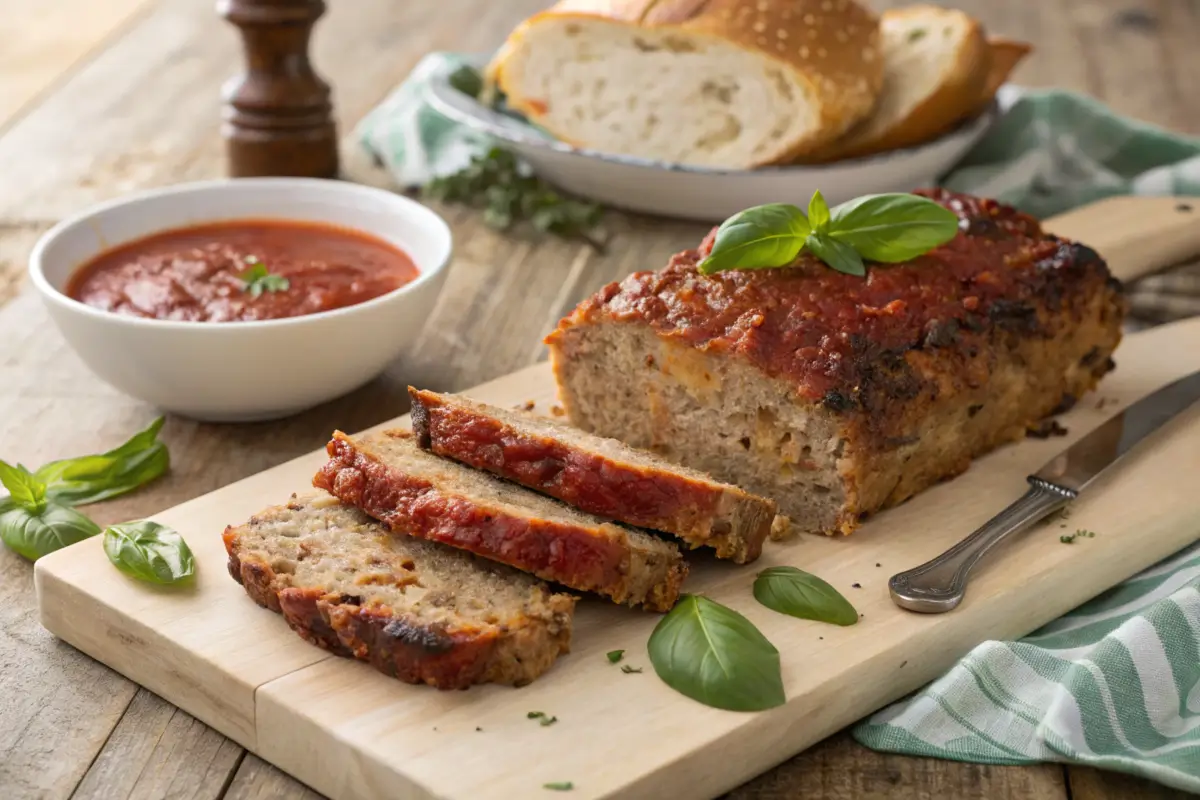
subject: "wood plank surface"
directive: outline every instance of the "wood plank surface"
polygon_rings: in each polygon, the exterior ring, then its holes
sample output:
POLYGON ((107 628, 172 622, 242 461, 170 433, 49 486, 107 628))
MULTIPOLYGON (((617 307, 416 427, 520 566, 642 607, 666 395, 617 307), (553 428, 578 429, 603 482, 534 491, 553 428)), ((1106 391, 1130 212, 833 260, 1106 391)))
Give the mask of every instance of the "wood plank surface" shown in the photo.
MULTIPOLYGON (((1104 380, 1105 410, 1084 402, 1061 418, 1069 434, 1050 440, 1025 440, 976 461, 968 472, 870 520, 850 540, 805 536, 767 548, 755 566, 741 568, 693 557, 687 587, 747 614, 780 651, 788 703, 767 714, 718 712, 682 697, 651 676, 626 676, 608 665, 603 653, 622 648, 643 664, 645 643, 658 618, 586 598, 577 609, 570 655, 534 683, 517 691, 498 686, 443 693, 402 684, 352 660, 337 658, 304 644, 274 615, 252 604, 224 572, 225 554, 216 532, 307 487, 326 455, 320 450, 154 516, 190 541, 197 563, 197 586, 186 592, 147 589, 110 568, 95 538, 41 558, 35 567, 42 623, 58 635, 235 738, 265 759, 337 800, 367 800, 393 793, 420 798, 519 798, 548 782, 570 779, 579 797, 707 797, 735 786, 934 677, 980 641, 1021 636, 1195 540, 1194 524, 1200 503, 1190 490, 1200 469, 1200 413, 1186 415, 1072 505, 1072 524, 1098 532, 1083 548, 1064 548, 1055 534, 1022 537, 988 560, 963 605, 949 615, 916 615, 900 610, 887 597, 886 576, 940 553, 1022 493, 1026 475, 1127 403, 1200 367, 1199 318, 1132 335, 1120 347, 1121 368, 1104 380), (748 586, 759 569, 776 564, 802 565, 850 596, 863 617, 854 627, 838 628, 776 615, 751 601, 748 586), (524 718, 531 707, 559 717, 552 736, 524 718), (295 643, 315 656, 302 667, 290 661, 295 643), (253 734, 243 731, 243 719, 253 720, 253 734)), ((537 364, 469 391, 475 397, 507 408, 532 399, 545 414, 557 397, 547 364, 537 364)))
MULTIPOLYGON (((0 131, 0 305, 20 291, 28 251, 39 232, 64 215, 130 189, 222 174, 217 118, 219 86, 236 68, 236 34, 214 15, 212 0, 157 0, 150 15, 130 17, 102 53, 86 48, 0 131)), ((450 210, 457 241, 471 243, 459 259, 432 323, 407 357, 408 371, 436 389, 460 389, 518 368, 543 355, 539 336, 559 312, 599 285, 695 241, 695 226, 612 215, 617 240, 608 256, 524 235, 500 236, 482 227, 474 215, 450 210), (516 337, 500 341, 486 324, 462 325, 461 312, 478 310, 516 337), (530 288, 510 276, 514 263, 536 279, 530 288)), ((962 0, 952 3, 982 18, 992 31, 1034 42, 1038 50, 1016 71, 1015 81, 1033 86, 1058 85, 1095 94, 1118 111, 1200 133, 1200 95, 1191 89, 1200 70, 1200 5, 1190 0, 962 0), (1122 68, 1156 85, 1123 79, 1122 68)), ((37 622, 32 606, 32 571, 27 563, 0 549, 0 661, 7 687, 0 699, 0 786, 16 799, 67 797, 117 740, 110 737, 138 689, 116 674, 49 636, 37 622)), ((41 308, 26 295, 0 311, 0 456, 34 463, 112 446, 151 418, 153 411, 94 383, 54 333, 41 308)), ((430 48, 481 49, 495 44, 515 21, 543 4, 537 0, 440 0, 436 3, 352 0, 333 3, 317 30, 313 60, 332 84, 343 133, 430 48)), ((176 459, 172 475, 134 495, 87 509, 101 523, 148 515, 314 448, 333 421, 358 429, 405 410, 402 377, 394 372, 350 397, 279 424, 227 428, 170 420, 164 433, 176 459)), ((928 761, 928 772, 909 766, 917 761, 869 753, 842 738, 812 750, 754 782, 738 798, 807 796, 817 798, 883 797, 895 800, 946 796, 945 787, 990 787, 994 797, 1065 797, 1065 788, 1043 780, 1036 795, 1016 776, 1062 774, 1058 767, 1006 768, 928 761)), ((14 84, 11 38, 17 31, 24 51, 62 54, 61 37, 109 37, 91 15, 112 13, 130 0, 104 2, 0 0, 5 26, 0 35, 0 94, 14 84), (68 7, 81 7, 66 32, 17 21, 68 7)), ((228 797, 305 797, 305 789, 250 755, 229 776, 228 797)), ((1094 797, 1161 797, 1149 782, 1121 779, 1122 793, 1094 797)), ((128 735, 154 744, 155 729, 136 725, 128 735)), ((104 796, 119 797, 127 782, 120 778, 104 796)), ((185 752, 165 757, 186 765, 185 752)))

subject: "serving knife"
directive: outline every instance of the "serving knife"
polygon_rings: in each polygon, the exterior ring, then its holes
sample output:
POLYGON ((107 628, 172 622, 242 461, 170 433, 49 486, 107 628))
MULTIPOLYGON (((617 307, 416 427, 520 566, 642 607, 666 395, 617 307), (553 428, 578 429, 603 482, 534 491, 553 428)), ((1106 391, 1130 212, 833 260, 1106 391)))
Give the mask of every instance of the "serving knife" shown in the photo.
POLYGON ((890 577, 889 588, 892 599, 900 607, 921 613, 941 613, 955 609, 963 599, 971 571, 983 556, 1004 540, 1028 528, 1066 506, 1105 471, 1156 430, 1200 399, 1200 375, 1198 371, 1165 386, 1135 402, 1069 447, 1027 478, 1030 487, 1025 494, 952 548, 926 563, 890 577))

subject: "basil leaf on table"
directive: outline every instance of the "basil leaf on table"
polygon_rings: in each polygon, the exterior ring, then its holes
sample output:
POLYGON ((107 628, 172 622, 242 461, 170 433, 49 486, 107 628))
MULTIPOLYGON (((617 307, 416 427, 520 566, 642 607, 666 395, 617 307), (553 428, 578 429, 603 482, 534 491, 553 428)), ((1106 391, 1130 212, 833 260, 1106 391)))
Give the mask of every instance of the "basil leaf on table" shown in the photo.
POLYGON ((101 529, 91 520, 71 507, 47 500, 38 512, 21 505, 13 499, 0 501, 0 538, 9 549, 32 561, 67 546, 99 534, 101 529))
POLYGON ((144 520, 114 525, 105 530, 103 544, 105 552, 111 562, 120 570, 131 577, 158 584, 171 584, 190 578, 195 572, 194 557, 183 537, 171 528, 152 521, 144 520))
POLYGON ((710 706, 732 711, 757 711, 781 705, 786 701, 778 651, 749 620, 737 612, 703 596, 683 595, 675 607, 659 621, 648 642, 648 653, 656 673, 668 686, 693 699, 710 706))
POLYGON ((859 618, 858 612, 838 591, 822 579, 793 567, 781 566, 766 569, 757 576, 753 588, 754 596, 761 604, 778 612, 800 618, 846 626, 856 624, 859 618))
POLYGON ((50 462, 37 470, 34 476, 46 485, 47 496, 56 501, 72 504, 87 504, 110 498, 130 491, 162 475, 169 468, 169 455, 165 444, 156 438, 163 425, 164 419, 160 417, 119 447, 104 453, 50 462))
POLYGON ((853 248, 863 259, 885 263, 894 263, 912 259, 954 238, 958 231, 958 217, 950 210, 927 198, 911 194, 895 193, 863 196, 839 205, 833 210, 828 229, 829 236, 853 248))
POLYGON ((778 267, 790 263, 798 256, 811 229, 808 220, 797 207, 786 204, 769 204, 748 209, 729 218, 718 228, 712 251, 698 266, 700 274, 710 274, 724 270, 738 268, 778 267))
POLYGON ((0 483, 7 489, 10 494, 12 502, 34 514, 40 513, 44 508, 46 501, 46 488, 45 483, 32 474, 23 466, 19 464, 14 466, 0 460, 0 483))
POLYGON ((837 240, 826 234, 814 233, 808 236, 805 242, 806 248, 827 265, 836 271, 860 277, 866 275, 866 267, 860 255, 851 247, 837 240))

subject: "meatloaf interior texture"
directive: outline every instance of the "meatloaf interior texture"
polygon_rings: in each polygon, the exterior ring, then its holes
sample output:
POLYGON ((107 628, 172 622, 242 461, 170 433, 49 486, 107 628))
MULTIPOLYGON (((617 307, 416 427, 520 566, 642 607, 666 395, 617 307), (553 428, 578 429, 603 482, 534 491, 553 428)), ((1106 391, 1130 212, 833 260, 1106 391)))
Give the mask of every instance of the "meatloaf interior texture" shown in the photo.
POLYGON ((390 532, 358 510, 320 492, 260 512, 242 526, 230 526, 223 535, 231 574, 257 603, 282 614, 293 629, 305 639, 335 653, 367 661, 385 673, 405 681, 449 690, 486 682, 523 686, 551 667, 559 655, 568 652, 575 598, 552 590, 529 575, 446 546, 390 532))
POLYGON ((583 511, 631 525, 671 534, 692 547, 710 547, 718 557, 746 563, 758 557, 776 514, 776 503, 714 480, 708 475, 671 462, 647 451, 634 449, 615 439, 593 435, 565 423, 474 401, 465 397, 410 388, 413 430, 419 444, 432 452, 490 472, 557 499, 583 511))
POLYGON ((470 551, 576 590, 600 593, 619 603, 643 606, 649 610, 666 611, 673 607, 688 569, 676 544, 645 531, 613 523, 489 474, 425 451, 408 431, 394 430, 354 438, 337 431, 327 448, 331 460, 314 476, 314 485, 357 507, 397 531, 470 551))
POLYGON ((842 274, 803 254, 790 268, 698 274, 697 265, 711 249, 716 230, 697 249, 679 253, 660 271, 635 273, 581 303, 547 338, 562 402, 573 425, 657 453, 774 500, 798 532, 850 533, 863 518, 967 469, 970 459, 1024 435, 1027 427, 1091 390, 1111 367, 1126 308, 1120 285, 1094 250, 1044 232, 1036 220, 1006 205, 940 190, 918 191, 957 213, 961 231, 950 243, 903 264, 870 264, 867 278, 842 274))

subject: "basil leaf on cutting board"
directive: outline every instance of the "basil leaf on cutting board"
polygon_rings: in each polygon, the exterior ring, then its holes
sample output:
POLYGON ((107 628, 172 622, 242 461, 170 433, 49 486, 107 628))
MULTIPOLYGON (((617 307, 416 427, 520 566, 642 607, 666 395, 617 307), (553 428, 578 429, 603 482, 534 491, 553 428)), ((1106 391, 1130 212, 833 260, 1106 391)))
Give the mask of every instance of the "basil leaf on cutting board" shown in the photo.
POLYGON ((858 612, 834 587, 816 576, 789 566, 776 566, 762 571, 757 577, 753 586, 753 595, 761 604, 778 612, 800 618, 846 626, 855 624, 859 618, 858 612))
POLYGON ((32 561, 67 546, 99 534, 99 525, 71 507, 47 500, 39 511, 35 511, 12 499, 0 500, 0 540, 11 550, 32 561))
POLYGON ((786 701, 778 651, 749 620, 737 612, 703 596, 685 594, 671 611, 660 620, 648 642, 649 657, 657 675, 671 688, 706 705, 731 711, 757 711, 781 705, 786 701))
POLYGON ((45 464, 34 473, 34 477, 46 485, 46 495, 55 501, 75 505, 88 504, 120 495, 137 488, 162 475, 169 468, 169 455, 165 444, 157 439, 165 418, 159 417, 119 447, 104 453, 60 460, 45 464))
POLYGON ((105 530, 103 544, 105 552, 109 559, 119 570, 132 577, 157 584, 173 584, 191 577, 196 572, 193 554, 181 535, 173 529, 152 521, 143 520, 114 525, 105 530))

